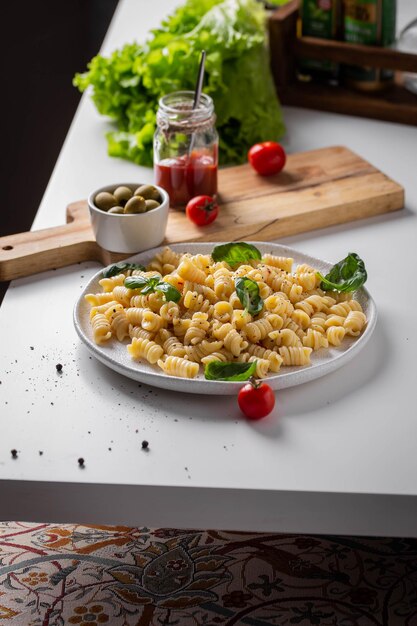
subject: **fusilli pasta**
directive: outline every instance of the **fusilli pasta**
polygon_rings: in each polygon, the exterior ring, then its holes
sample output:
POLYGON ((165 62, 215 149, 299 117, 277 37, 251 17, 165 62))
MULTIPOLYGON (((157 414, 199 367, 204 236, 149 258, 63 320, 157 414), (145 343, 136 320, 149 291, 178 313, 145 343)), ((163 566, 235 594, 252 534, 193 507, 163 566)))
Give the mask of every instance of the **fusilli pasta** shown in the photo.
POLYGON ((104 292, 84 296, 91 306, 90 319, 93 340, 98 344, 105 344, 113 337, 122 342, 126 340, 128 352, 134 360, 144 360, 152 365, 156 365, 167 375, 195 379, 201 367, 213 361, 232 362, 256 362, 255 376, 259 378, 281 371, 284 366, 309 366, 311 354, 320 349, 340 346, 347 336, 356 337, 362 332, 366 324, 366 317, 359 302, 350 295, 323 291, 315 269, 306 264, 297 265, 293 271, 293 259, 265 253, 261 261, 253 259, 232 268, 224 261, 215 262, 208 254, 180 254, 166 247, 149 263, 145 271, 139 270, 127 271, 98 281, 104 292), (130 275, 159 278, 179 290, 178 302, 168 301, 160 290, 143 295, 139 289, 130 289, 125 286, 125 278, 130 275), (262 307, 259 313, 252 315, 244 308, 236 291, 236 280, 240 276, 257 282, 262 307))

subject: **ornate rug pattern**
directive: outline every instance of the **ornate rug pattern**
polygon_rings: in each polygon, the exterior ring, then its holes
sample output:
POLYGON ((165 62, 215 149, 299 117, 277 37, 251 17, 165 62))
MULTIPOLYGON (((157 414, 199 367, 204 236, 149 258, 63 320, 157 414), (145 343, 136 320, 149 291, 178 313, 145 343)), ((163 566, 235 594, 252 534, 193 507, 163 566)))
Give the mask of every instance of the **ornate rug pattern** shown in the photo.
POLYGON ((113 626, 229 626, 236 625, 265 626, 417 626, 417 540, 242 533, 232 532, 19 523, 4 522, 0 524, 0 623, 16 626, 99 626, 105 624, 113 626))

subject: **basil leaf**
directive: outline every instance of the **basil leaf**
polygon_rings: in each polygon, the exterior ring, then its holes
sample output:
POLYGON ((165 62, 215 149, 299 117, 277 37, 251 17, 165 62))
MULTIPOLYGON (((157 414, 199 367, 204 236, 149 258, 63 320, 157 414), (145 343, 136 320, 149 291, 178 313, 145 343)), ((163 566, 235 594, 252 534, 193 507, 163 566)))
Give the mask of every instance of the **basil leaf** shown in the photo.
POLYGON ((103 270, 102 274, 104 278, 109 278, 116 275, 122 273, 127 270, 140 270, 144 271, 145 269, 144 265, 139 264, 123 262, 118 262, 108 266, 103 270))
POLYGON ((211 255, 214 261, 226 261, 231 266, 246 262, 252 259, 256 259, 261 260, 262 256, 260 251, 254 246, 245 242, 232 242, 215 246, 211 255))
POLYGON ((259 294, 259 287, 257 282, 247 277, 239 277, 235 279, 235 284, 236 292, 243 307, 252 315, 257 315, 263 309, 263 301, 259 294))
POLYGON ((352 292, 360 288, 367 281, 367 274, 364 262, 356 253, 349 253, 347 257, 334 265, 328 274, 324 276, 319 272, 316 273, 321 280, 321 288, 326 291, 334 290, 340 292, 352 292))
POLYGON ((136 276, 125 278, 124 285, 130 289, 139 289, 143 295, 146 295, 158 291, 164 294, 166 301, 171 301, 178 302, 181 297, 181 293, 174 287, 167 282, 161 280, 161 276, 157 275, 152 277, 136 276))
POLYGON ((147 285, 142 289, 142 293, 145 295, 150 293, 154 293, 161 279, 160 276, 152 276, 147 279, 147 285))
POLYGON ((249 379, 254 373, 256 369, 256 361, 248 363, 231 362, 211 361, 205 367, 205 379, 210 380, 237 381, 244 381, 249 379))
POLYGON ((181 293, 174 287, 167 282, 161 281, 156 285, 156 290, 163 293, 165 296, 166 301, 170 301, 177 302, 181 299, 181 293))
POLYGON ((130 289, 138 289, 143 290, 149 283, 149 278, 144 276, 130 276, 132 277, 127 277, 124 282, 124 286, 130 289))

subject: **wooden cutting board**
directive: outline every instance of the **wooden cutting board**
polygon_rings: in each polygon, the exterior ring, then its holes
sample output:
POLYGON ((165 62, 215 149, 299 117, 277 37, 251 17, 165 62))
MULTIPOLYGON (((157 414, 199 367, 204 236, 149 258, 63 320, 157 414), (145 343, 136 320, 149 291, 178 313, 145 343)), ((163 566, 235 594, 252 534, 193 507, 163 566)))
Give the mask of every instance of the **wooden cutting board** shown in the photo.
MULTIPOLYGON (((259 177, 248 164, 219 170, 220 214, 213 224, 200 228, 191 223, 182 211, 170 210, 165 244, 192 241, 274 240, 290 235, 373 216, 402 208, 404 204, 404 191, 402 187, 366 161, 345 147, 338 146, 289 155, 284 171, 273 177, 259 177)), ((131 255, 110 252, 102 249, 96 242, 90 224, 87 202, 83 200, 67 206, 67 224, 47 229, 8 236, 0 239, 0 282, 83 261, 94 260, 106 265, 131 255)))

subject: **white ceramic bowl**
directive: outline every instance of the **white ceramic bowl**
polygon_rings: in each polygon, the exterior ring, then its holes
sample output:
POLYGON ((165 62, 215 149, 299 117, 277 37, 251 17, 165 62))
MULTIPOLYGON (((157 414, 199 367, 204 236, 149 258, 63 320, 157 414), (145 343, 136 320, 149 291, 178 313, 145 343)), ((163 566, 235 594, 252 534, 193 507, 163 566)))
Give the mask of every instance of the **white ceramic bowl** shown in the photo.
POLYGON ((120 183, 102 187, 92 192, 88 198, 90 217, 97 243, 103 248, 109 251, 121 253, 137 253, 157 246, 164 240, 167 223, 169 208, 169 197, 166 191, 157 185, 162 201, 160 207, 144 213, 132 214, 112 214, 97 208, 94 203, 94 199, 98 193, 106 191, 112 193, 118 186, 127 186, 133 189, 139 187, 141 183, 120 183))

